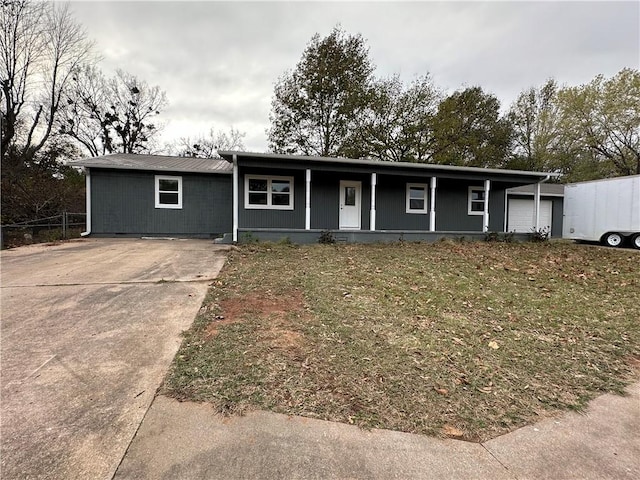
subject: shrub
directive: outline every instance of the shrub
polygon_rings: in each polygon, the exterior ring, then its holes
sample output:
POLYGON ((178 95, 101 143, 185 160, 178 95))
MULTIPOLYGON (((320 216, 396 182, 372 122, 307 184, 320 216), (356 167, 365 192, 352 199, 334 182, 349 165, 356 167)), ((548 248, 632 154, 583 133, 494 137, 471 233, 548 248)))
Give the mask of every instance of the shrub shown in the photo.
POLYGON ((336 239, 334 234, 330 231, 326 230, 321 232, 318 242, 321 244, 332 244, 336 243, 336 239))
POLYGON ((539 229, 532 228, 532 232, 530 234, 530 239, 532 242, 539 243, 548 241, 550 236, 550 227, 543 227, 539 229))

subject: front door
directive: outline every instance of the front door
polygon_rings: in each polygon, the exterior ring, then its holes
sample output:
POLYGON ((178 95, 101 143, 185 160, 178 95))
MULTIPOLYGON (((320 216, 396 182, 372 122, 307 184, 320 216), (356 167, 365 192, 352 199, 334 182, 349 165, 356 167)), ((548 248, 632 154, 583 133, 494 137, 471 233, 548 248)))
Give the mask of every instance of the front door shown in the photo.
POLYGON ((361 182, 355 181, 340 181, 340 203, 339 226, 339 230, 361 230, 361 182))

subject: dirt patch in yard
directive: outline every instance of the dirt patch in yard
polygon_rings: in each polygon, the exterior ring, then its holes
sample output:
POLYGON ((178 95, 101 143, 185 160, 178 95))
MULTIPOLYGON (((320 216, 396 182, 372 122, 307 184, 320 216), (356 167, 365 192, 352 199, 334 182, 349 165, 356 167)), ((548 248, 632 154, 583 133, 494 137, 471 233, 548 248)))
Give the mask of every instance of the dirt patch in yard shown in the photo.
POLYGON ((284 350, 297 350, 303 343, 303 336, 298 332, 292 329, 296 319, 300 319, 305 314, 303 294, 298 290, 292 290, 278 295, 268 291, 255 291, 239 297, 226 298, 220 302, 220 311, 206 328, 205 337, 209 338, 216 337, 224 326, 238 322, 247 318, 264 319, 267 324, 262 336, 262 342, 268 342, 272 347, 284 350))

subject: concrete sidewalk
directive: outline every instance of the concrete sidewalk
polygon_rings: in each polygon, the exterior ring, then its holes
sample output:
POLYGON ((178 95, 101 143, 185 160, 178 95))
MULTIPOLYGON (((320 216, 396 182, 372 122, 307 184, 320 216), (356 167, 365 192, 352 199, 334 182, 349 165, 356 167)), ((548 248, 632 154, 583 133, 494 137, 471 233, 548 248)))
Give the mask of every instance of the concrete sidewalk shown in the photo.
POLYGON ((594 400, 585 414, 570 413, 529 426, 481 444, 441 439, 384 430, 365 431, 349 425, 258 411, 242 417, 224 418, 214 413, 208 404, 181 403, 163 396, 156 397, 116 474, 115 479, 334 479, 418 479, 431 478, 454 479, 640 479, 640 382, 630 387, 626 396, 605 395, 594 400))

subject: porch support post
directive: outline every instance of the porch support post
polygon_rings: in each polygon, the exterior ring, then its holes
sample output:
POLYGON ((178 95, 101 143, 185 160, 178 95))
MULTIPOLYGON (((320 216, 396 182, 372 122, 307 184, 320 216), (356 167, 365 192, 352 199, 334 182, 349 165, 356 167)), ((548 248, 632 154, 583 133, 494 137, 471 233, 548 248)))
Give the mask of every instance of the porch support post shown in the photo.
POLYGON ((490 187, 491 183, 490 180, 485 180, 484 185, 484 191, 485 197, 483 215, 483 232, 488 232, 489 228, 489 203, 490 187))
POLYGON ((233 164, 233 228, 233 242, 238 242, 238 223, 239 193, 239 186, 238 182, 239 180, 237 160, 237 155, 233 154, 232 158, 233 164))
POLYGON ((375 232, 376 228, 376 196, 377 174, 372 172, 371 177, 371 198, 370 221, 370 230, 375 232))
POLYGON ((306 169, 306 173, 305 208, 305 230, 310 230, 311 226, 310 218, 311 212, 311 169, 306 169))
POLYGON ((436 214, 435 207, 436 201, 436 197, 437 177, 431 177, 430 182, 430 200, 429 223, 429 230, 433 233, 436 229, 436 214))
POLYGON ((534 193, 534 224, 536 232, 540 230, 540 198, 541 184, 536 182, 534 193))

